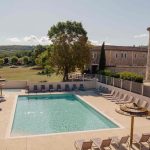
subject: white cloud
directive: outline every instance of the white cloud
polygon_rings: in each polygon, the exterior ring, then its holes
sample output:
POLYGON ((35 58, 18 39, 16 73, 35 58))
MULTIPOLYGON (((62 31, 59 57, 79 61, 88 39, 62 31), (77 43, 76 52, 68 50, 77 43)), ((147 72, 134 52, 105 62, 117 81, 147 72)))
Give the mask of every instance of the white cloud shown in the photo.
POLYGON ((143 38, 148 37, 148 34, 141 34, 137 35, 134 35, 134 38, 143 38))
POLYGON ((9 42, 14 43, 26 44, 37 45, 37 44, 46 45, 51 44, 51 42, 48 37, 49 36, 44 36, 38 37, 34 35, 28 35, 30 36, 26 36, 22 38, 15 37, 7 39, 9 42))
POLYGON ((31 36, 27 36, 22 39, 26 42, 32 42, 34 44, 43 44, 41 45, 51 44, 51 42, 47 36, 42 36, 38 38, 38 37, 34 35, 29 35, 31 36))
POLYGON ((101 43, 95 40, 90 40, 91 44, 96 45, 96 46, 101 45, 101 43))
POLYGON ((13 43, 18 43, 22 41, 18 38, 16 37, 12 37, 14 38, 8 38, 7 40, 13 43))
POLYGON ((29 35, 31 36, 26 36, 22 39, 26 42, 38 42, 38 38, 34 35, 29 35))
POLYGON ((42 36, 39 40, 40 43, 47 44, 45 43, 50 44, 52 43, 47 36, 42 36))
MULTIPOLYGON (((103 44, 103 42, 101 42, 94 40, 90 40, 91 44, 96 45, 94 46, 99 46, 103 44)), ((105 42, 105 45, 112 45, 109 43, 105 42)))

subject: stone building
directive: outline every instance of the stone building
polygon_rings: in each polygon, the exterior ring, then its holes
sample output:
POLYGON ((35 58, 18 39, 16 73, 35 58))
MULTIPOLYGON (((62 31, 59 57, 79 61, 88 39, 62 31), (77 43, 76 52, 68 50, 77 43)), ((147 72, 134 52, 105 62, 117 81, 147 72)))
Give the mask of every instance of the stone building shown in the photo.
MULTIPOLYGON (((120 72, 125 71, 134 72, 142 75, 145 76, 146 71, 147 55, 148 51, 147 47, 143 47, 127 46, 121 46, 105 45, 106 64, 106 67, 111 70, 115 72, 120 72)), ((98 67, 99 63, 99 59, 101 46, 96 46, 91 49, 91 56, 92 56, 90 69, 92 73, 95 73, 98 67)))

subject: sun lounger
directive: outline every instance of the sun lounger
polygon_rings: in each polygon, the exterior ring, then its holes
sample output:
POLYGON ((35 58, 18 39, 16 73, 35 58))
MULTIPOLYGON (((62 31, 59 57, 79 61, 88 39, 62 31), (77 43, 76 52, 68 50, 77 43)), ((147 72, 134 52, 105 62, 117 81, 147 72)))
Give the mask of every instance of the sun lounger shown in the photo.
POLYGON ((93 142, 97 148, 102 149, 106 148, 110 148, 111 150, 111 143, 112 139, 111 138, 102 140, 99 138, 92 138, 91 141, 93 141, 93 142))
POLYGON ((38 92, 39 92, 37 85, 34 85, 33 88, 33 92, 37 93, 38 92))
POLYGON ((134 97, 132 95, 131 97, 130 95, 129 100, 122 101, 117 104, 123 104, 132 103, 134 101, 134 97))
POLYGON ((116 104, 120 104, 120 102, 125 101, 127 99, 128 95, 126 94, 124 94, 122 98, 117 100, 116 103, 116 104))
POLYGON ((115 97, 117 98, 113 98, 112 97, 111 102, 116 102, 123 98, 123 94, 121 93, 120 93, 115 97))
POLYGON ((67 84, 65 84, 65 91, 70 91, 70 86, 67 84))
POLYGON ((75 85, 77 84, 73 84, 72 89, 74 91, 78 90, 77 86, 75 85))
POLYGON ((75 141, 74 145, 76 149, 77 150, 87 150, 91 149, 92 150, 92 144, 93 142, 92 141, 78 140, 76 141, 75 141))
POLYGON ((119 95, 119 91, 115 91, 112 95, 104 96, 104 97, 108 99, 111 98, 115 97, 118 93, 119 95))
POLYGON ((54 90, 53 85, 49 85, 49 90, 50 92, 54 92, 54 90))
POLYGON ((96 93, 100 95, 108 93, 108 89, 104 87, 100 86, 99 88, 95 90, 96 93))
POLYGON ((148 102, 146 101, 142 101, 142 102, 141 106, 139 103, 139 107, 146 108, 148 107, 148 102))
POLYGON ((29 86, 26 86, 25 91, 25 93, 29 93, 29 86))
POLYGON ((119 91, 116 91, 114 95, 111 97, 107 97, 108 100, 113 100, 119 96, 119 91))
POLYGON ((81 91, 85 91, 84 85, 82 84, 80 84, 79 89, 81 91))
POLYGON ((46 92, 46 88, 45 85, 41 85, 41 92, 46 92))
POLYGON ((129 135, 126 136, 124 136, 120 138, 116 137, 111 137, 112 141, 111 143, 114 144, 116 144, 120 150, 120 146, 124 144, 128 145, 126 146, 129 147, 129 135))
POLYGON ((133 137, 133 143, 135 143, 139 145, 140 146, 140 150, 141 150, 143 144, 148 144, 149 146, 149 150, 150 148, 150 142, 149 141, 150 137, 150 133, 143 133, 142 136, 138 136, 136 133, 133 137))
POLYGON ((0 98, 6 98, 4 96, 0 96, 0 98))
POLYGON ((0 99, 0 103, 6 101, 5 97, 1 96, 0 99))
POLYGON ((57 91, 61 92, 62 91, 61 86, 59 83, 57 86, 57 91))
POLYGON ((133 102, 134 103, 139 106, 140 99, 139 98, 135 98, 133 102))
POLYGON ((97 93, 100 93, 102 88, 102 86, 99 86, 99 87, 95 89, 96 94, 97 93))
POLYGON ((102 93, 102 96, 106 97, 109 96, 113 96, 113 95, 115 92, 115 90, 112 90, 111 93, 108 94, 102 93))

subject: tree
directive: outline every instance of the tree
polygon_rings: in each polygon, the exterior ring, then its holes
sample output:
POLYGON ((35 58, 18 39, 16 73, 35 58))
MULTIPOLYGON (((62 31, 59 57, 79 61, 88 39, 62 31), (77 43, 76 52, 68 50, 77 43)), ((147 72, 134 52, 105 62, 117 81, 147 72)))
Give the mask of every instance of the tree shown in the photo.
POLYGON ((29 57, 28 56, 24 56, 23 59, 23 64, 27 65, 29 62, 29 57))
POLYGON ((4 63, 4 64, 8 64, 9 63, 9 59, 10 58, 6 57, 3 59, 4 63))
POLYGON ((41 45, 37 45, 34 49, 34 54, 36 59, 38 56, 39 55, 46 50, 46 47, 41 45))
POLYGON ((0 66, 4 65, 3 64, 3 59, 0 59, 0 66))
POLYGON ((105 45, 105 44, 104 41, 101 47, 100 53, 99 64, 99 72, 100 72, 105 69, 106 61, 105 52, 105 47, 104 49, 105 45))
POLYGON ((41 66, 43 69, 45 65, 46 67, 48 60, 47 62, 48 56, 48 51, 45 51, 39 55, 38 56, 35 60, 35 62, 36 64, 41 66))
POLYGON ((68 22, 59 22, 55 25, 52 26, 48 32, 48 35, 53 44, 52 48, 51 46, 50 64, 57 68, 57 73, 62 73, 63 75, 63 81, 69 80, 68 79, 68 73, 75 71, 76 69, 77 68, 81 70, 83 70, 86 64, 87 65, 88 65, 90 61, 90 53, 89 48, 87 42, 88 38, 87 37, 87 33, 83 27, 81 23, 77 22, 73 21, 75 22, 66 21, 68 22))
POLYGON ((14 56, 11 58, 11 63, 14 65, 16 65, 18 61, 18 57, 14 56))

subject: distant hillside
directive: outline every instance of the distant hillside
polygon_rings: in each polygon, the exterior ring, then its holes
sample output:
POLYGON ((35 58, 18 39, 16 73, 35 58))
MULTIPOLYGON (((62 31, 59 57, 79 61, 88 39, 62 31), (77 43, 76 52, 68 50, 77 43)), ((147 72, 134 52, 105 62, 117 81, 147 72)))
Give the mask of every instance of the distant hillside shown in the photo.
POLYGON ((16 50, 14 51, 19 50, 33 50, 34 48, 34 46, 18 45, 7 45, 9 46, 5 45, 7 46, 0 46, 0 51, 12 51, 16 50))
POLYGON ((6 57, 10 57, 17 54, 18 53, 26 53, 32 51, 34 48, 34 46, 30 46, 20 45, 7 45, 9 46, 5 45, 7 46, 0 46, 0 58, 6 57))

